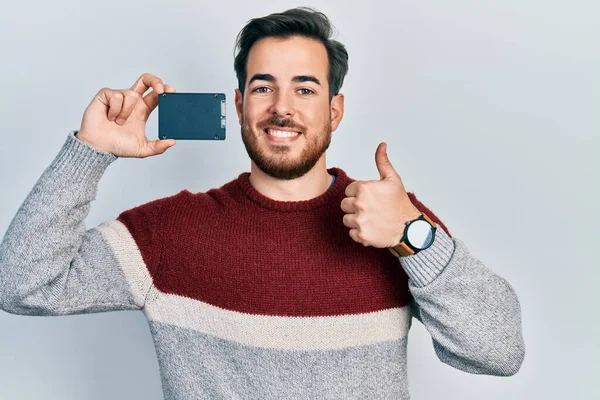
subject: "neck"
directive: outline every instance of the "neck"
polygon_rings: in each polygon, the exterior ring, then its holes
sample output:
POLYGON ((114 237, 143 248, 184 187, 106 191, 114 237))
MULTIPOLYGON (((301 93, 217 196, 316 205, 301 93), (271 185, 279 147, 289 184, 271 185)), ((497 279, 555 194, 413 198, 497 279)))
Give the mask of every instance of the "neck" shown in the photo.
POLYGON ((309 200, 323 194, 329 187, 333 179, 329 174, 326 167, 325 154, 323 155, 311 170, 303 176, 292 180, 282 180, 274 178, 266 174, 256 166, 254 162, 251 162, 251 173, 249 179, 252 186, 261 194, 271 199, 279 201, 296 201, 309 200))

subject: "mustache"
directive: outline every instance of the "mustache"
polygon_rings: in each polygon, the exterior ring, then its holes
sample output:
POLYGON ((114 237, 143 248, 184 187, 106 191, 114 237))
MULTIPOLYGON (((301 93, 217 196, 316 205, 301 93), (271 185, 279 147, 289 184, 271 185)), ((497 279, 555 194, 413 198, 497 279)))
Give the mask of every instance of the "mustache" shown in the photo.
POLYGON ((263 130, 269 126, 275 126, 283 128, 288 128, 296 130, 304 134, 305 129, 302 125, 296 124, 293 120, 289 119, 280 119, 276 116, 272 116, 272 117, 266 120, 262 121, 257 124, 257 128, 263 130))

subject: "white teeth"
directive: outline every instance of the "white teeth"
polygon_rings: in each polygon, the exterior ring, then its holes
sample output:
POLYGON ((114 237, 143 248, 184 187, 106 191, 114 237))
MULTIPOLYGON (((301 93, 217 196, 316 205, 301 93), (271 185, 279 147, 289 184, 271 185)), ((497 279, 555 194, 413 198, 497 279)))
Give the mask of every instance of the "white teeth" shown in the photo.
POLYGON ((293 137, 299 135, 299 133, 298 132, 280 131, 271 129, 267 129, 267 133, 273 136, 280 137, 293 137))

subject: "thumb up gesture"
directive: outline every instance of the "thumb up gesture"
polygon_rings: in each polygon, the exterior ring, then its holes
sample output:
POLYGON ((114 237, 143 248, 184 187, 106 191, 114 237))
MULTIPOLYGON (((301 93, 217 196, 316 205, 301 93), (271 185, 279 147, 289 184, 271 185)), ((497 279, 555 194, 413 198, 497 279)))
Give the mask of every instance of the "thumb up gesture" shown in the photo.
POLYGON ((341 203, 342 210, 346 213, 343 218, 344 225, 350 228, 349 234, 353 240, 366 246, 372 246, 380 248, 394 247, 398 243, 403 235, 406 222, 419 217, 421 213, 411 202, 403 184, 400 176, 393 167, 387 156, 387 144, 383 141, 377 148, 375 155, 375 160, 380 176, 380 180, 356 181, 348 185, 345 191, 346 196, 341 203))

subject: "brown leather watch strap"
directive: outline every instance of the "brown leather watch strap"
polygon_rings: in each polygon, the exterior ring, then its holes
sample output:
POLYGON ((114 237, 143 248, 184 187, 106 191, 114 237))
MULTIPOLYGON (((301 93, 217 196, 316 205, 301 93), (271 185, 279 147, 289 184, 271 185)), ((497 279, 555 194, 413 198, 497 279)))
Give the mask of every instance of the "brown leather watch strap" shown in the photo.
MULTIPOLYGON (((404 242, 406 241, 402 241, 395 246, 387 248, 397 257, 412 255, 416 253, 404 242)), ((435 222, 428 217, 425 213, 422 213, 423 218, 428 222, 435 228, 437 226, 435 222)))

